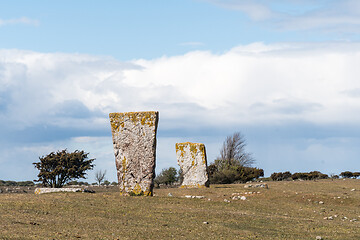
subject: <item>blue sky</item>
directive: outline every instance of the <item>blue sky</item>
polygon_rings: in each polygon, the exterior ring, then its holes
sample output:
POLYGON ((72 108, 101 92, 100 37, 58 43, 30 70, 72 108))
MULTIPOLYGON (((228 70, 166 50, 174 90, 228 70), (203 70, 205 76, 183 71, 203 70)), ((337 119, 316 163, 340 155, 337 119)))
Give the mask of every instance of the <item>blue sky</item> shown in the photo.
POLYGON ((360 2, 353 0, 336 1, 332 0, 311 1, 307 0, 256 0, 110 1, 14 1, 0 2, 0 165, 0 180, 33 180, 37 173, 31 163, 50 152, 66 148, 70 150, 83 149, 97 159, 94 171, 90 172, 88 182, 93 182, 95 170, 107 170, 107 178, 112 181, 116 179, 108 112, 160 110, 160 119, 158 133, 157 172, 166 167, 177 165, 174 144, 181 141, 202 142, 206 144, 209 163, 215 159, 226 136, 240 130, 247 138, 248 148, 257 161, 256 166, 264 169, 267 176, 276 171, 304 171, 319 170, 326 173, 338 173, 345 170, 358 171, 360 134, 360 68, 360 2))

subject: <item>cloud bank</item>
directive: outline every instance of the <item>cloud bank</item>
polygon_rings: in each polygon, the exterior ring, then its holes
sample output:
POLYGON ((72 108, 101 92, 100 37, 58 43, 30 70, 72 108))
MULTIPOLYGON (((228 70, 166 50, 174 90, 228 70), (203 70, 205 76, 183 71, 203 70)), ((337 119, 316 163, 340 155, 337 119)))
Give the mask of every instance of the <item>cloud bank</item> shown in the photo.
POLYGON ((0 126, 1 130, 0 143, 1 164, 9 167, 0 171, 2 178, 13 178, 22 168, 23 175, 34 179, 35 172, 30 164, 40 156, 61 148, 84 149, 98 159, 98 167, 114 172, 111 136, 108 120, 108 112, 160 110, 158 161, 159 169, 176 164, 173 145, 177 141, 202 141, 208 145, 209 162, 215 158, 225 136, 233 131, 244 130, 249 140, 249 148, 265 171, 277 171, 282 167, 298 170, 299 158, 305 158, 320 170, 329 171, 338 167, 335 160, 321 158, 328 150, 335 151, 331 156, 347 151, 347 157, 341 165, 351 166, 358 151, 350 146, 359 140, 360 118, 359 75, 360 43, 328 43, 308 44, 290 43, 272 44, 255 43, 236 47, 219 55, 206 51, 195 51, 182 55, 148 60, 140 59, 129 62, 121 62, 111 57, 76 54, 45 53, 17 50, 0 50, 0 126), (329 139, 339 143, 338 149, 330 147, 329 139), (336 126, 341 130, 335 132, 336 126))

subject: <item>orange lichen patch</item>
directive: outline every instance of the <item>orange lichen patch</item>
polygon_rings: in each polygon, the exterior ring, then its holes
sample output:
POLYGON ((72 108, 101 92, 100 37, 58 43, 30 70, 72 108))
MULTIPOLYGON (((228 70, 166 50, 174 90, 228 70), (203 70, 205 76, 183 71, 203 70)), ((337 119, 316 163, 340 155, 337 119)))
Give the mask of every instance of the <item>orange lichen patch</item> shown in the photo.
POLYGON ((135 125, 140 123, 142 125, 146 125, 150 127, 151 127, 155 126, 158 118, 158 112, 156 111, 148 111, 146 112, 135 112, 115 113, 110 113, 109 115, 111 127, 113 133, 118 132, 124 127, 126 121, 130 121, 135 125))

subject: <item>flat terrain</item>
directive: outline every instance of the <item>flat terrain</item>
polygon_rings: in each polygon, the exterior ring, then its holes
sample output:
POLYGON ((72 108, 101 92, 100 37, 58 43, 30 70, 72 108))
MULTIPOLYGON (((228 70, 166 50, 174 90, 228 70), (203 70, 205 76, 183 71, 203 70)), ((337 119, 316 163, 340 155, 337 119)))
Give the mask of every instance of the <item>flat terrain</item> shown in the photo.
POLYGON ((0 239, 315 239, 318 235, 325 239, 360 239, 360 180, 346 180, 296 181, 282 182, 267 182, 269 189, 260 188, 246 189, 243 184, 229 185, 213 185, 207 189, 181 189, 177 188, 161 189, 155 189, 155 197, 120 197, 116 187, 104 191, 100 190, 93 194, 87 193, 58 193, 38 195, 26 193, 0 193, 0 239), (246 196, 247 200, 231 200, 236 195, 246 196), (185 195, 204 196, 203 199, 184 198, 185 195), (231 201, 226 203, 224 199, 231 201), (168 196, 171 192, 172 197, 168 196), (248 192, 257 192, 252 194, 248 192))

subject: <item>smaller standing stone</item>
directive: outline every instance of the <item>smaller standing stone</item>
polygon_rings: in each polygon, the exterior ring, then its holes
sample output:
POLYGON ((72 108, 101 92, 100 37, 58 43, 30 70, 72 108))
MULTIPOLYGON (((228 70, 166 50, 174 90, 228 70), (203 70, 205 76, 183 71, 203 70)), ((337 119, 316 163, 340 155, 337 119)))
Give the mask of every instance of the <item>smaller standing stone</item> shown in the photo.
POLYGON ((190 188, 209 187, 209 181, 207 169, 207 161, 206 156, 205 145, 201 143, 196 143, 186 142, 184 143, 176 143, 176 150, 177 160, 180 167, 182 171, 183 177, 183 181, 181 187, 190 188))

